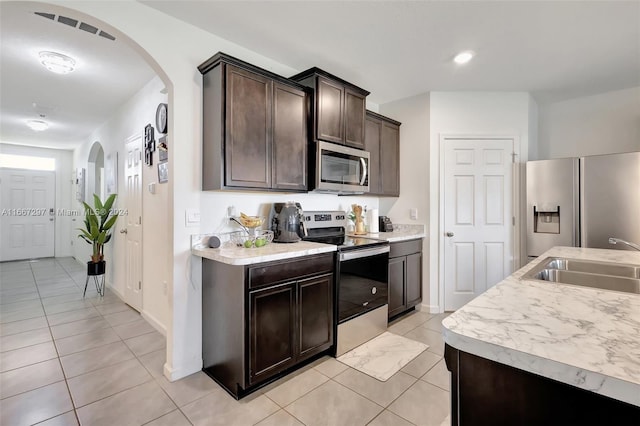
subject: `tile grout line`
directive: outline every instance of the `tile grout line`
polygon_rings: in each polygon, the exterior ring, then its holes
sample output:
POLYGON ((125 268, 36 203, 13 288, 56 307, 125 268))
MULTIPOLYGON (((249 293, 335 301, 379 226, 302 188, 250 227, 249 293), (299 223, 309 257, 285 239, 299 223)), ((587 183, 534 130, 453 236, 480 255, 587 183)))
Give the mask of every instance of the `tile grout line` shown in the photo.
MULTIPOLYGON (((34 267, 30 264, 31 270, 34 280, 36 280, 36 286, 40 302, 41 302, 46 321, 48 325, 49 332, 55 351, 56 351, 58 364, 62 373, 63 378, 69 399, 72 408, 77 422, 80 424, 79 418, 75 409, 74 401, 72 397, 67 379, 60 359, 60 355, 51 330, 51 326, 43 304, 42 299, 33 268, 34 267)), ((55 263, 58 263, 57 260, 53 259, 55 263)), ((65 413, 61 413, 60 415, 65 413)))
MULTIPOLYGON (((133 359, 137 361, 148 374, 150 379, 142 383, 140 383, 99 399, 91 402, 82 406, 76 407, 72 398, 72 403, 74 407, 74 411, 79 425, 80 422, 77 410, 81 408, 86 407, 90 405, 124 392, 149 383, 154 382, 167 396, 171 402, 175 405, 176 409, 180 410, 180 408, 159 384, 156 383, 156 379, 141 361, 138 355, 134 353, 123 338, 115 331, 115 327, 104 318, 105 314, 96 309, 96 306, 93 301, 89 301, 91 302, 93 308, 98 312, 100 318, 107 322, 107 326, 102 329, 110 328, 119 339, 118 341, 123 343, 127 349, 133 355, 133 359)), ((89 371, 74 377, 79 377, 85 374, 87 374, 101 369, 100 368, 90 371, 89 371)), ((122 324, 118 324, 117 326, 128 324, 136 321, 130 321, 122 324)), ((130 338, 138 337, 146 334, 150 334, 154 331, 148 333, 144 333, 138 336, 134 336, 130 338)), ((118 297, 119 302, 113 302, 116 303, 125 303, 118 297)), ((104 345, 96 346, 100 347, 117 342, 112 342, 104 345)), ((110 366, 102 367, 104 368, 119 364, 119 362, 110 366)), ((108 315, 120 313, 118 312, 106 314, 108 315)), ((167 414, 174 411, 174 409, 168 413, 163 414, 163 416, 167 414)), ((79 351, 74 354, 80 353, 85 351, 79 351)), ((147 355, 147 353, 141 354, 141 356, 147 355)), ((87 350, 91 350, 96 348, 85 349, 87 350)), ((184 413, 180 412, 188 419, 184 413)), ((131 360, 125 360, 124 363, 131 360)), ((65 381, 67 380, 65 374, 65 381)), ((157 419, 153 419, 149 422, 155 420, 157 419)), ((67 337, 73 337, 72 335, 67 337)), ((84 288, 79 288, 82 290, 84 288)))

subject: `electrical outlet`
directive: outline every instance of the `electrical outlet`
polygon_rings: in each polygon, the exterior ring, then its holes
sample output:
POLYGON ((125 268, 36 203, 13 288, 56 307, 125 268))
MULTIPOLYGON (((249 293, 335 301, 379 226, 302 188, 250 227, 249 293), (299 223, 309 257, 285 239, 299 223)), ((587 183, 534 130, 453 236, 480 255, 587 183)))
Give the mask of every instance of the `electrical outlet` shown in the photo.
POLYGON ((168 286, 167 281, 163 281, 163 291, 164 295, 167 295, 168 291, 168 286))
POLYGON ((232 205, 227 207, 227 217, 235 217, 236 215, 236 213, 235 206, 232 205))
POLYGON ((413 220, 417 220, 418 218, 418 209, 416 208, 411 208, 410 211, 410 218, 413 220))

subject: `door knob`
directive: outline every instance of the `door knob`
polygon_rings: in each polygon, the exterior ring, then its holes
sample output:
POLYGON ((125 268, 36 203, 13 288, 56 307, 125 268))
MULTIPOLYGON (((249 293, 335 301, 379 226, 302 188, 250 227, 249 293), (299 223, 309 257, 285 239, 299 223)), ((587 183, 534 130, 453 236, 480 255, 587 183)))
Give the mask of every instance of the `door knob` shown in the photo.
POLYGON ((448 237, 453 237, 454 235, 454 233, 452 232, 447 232, 444 234, 448 237))
POLYGON ((122 229, 119 231, 121 234, 127 234, 128 232, 126 228, 122 229))

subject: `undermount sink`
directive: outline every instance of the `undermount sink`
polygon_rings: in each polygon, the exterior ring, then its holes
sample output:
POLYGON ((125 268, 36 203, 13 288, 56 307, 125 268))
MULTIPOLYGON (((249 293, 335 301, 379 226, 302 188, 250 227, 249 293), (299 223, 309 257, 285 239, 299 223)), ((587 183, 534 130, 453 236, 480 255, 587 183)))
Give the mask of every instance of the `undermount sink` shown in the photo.
POLYGON ((606 262, 551 257, 546 259, 523 276, 523 279, 532 279, 609 290, 640 294, 640 265, 622 264, 606 262))

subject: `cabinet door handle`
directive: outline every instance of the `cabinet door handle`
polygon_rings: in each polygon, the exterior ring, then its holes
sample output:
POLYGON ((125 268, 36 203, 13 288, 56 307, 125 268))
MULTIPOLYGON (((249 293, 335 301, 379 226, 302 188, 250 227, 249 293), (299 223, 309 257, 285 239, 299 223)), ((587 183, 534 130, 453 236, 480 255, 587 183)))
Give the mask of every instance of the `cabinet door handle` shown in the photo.
POLYGON ((454 235, 454 233, 449 231, 450 232, 446 232, 445 235, 448 237, 453 237, 454 235))

